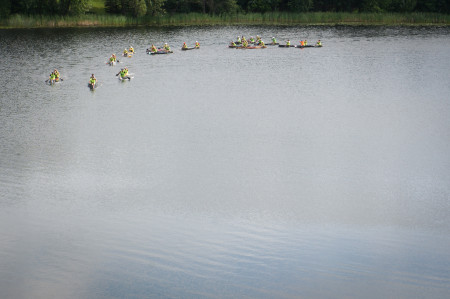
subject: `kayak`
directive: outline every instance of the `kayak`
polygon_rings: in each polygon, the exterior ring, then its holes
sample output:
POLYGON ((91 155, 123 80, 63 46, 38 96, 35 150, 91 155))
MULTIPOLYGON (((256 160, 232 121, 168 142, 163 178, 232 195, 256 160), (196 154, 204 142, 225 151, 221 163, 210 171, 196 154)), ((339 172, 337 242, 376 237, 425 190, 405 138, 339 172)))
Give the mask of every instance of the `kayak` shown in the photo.
POLYGON ((132 57, 132 53, 123 53, 122 56, 127 57, 132 57))
POLYGON ((134 78, 129 75, 123 77, 119 76, 118 75, 118 79, 121 81, 132 80, 130 79, 134 78))
POLYGON ((116 61, 108 61, 107 64, 111 66, 114 66, 116 63, 116 61))
POLYGON ((89 82, 88 81, 88 86, 91 90, 95 90, 93 89, 97 88, 98 84, 97 82, 93 84, 89 82))
POLYGON ((45 82, 49 85, 53 85, 61 82, 63 80, 61 79, 62 80, 58 79, 52 80, 49 79, 45 82))
POLYGON ((282 45, 280 44, 277 46, 282 47, 297 47, 294 45, 282 45))
POLYGON ((303 48, 316 47, 313 45, 307 45, 305 46, 297 45, 294 47, 299 48, 303 48))
POLYGON ((265 46, 249 46, 245 48, 242 49, 259 49, 268 48, 265 46))
POLYGON ((166 54, 173 53, 173 51, 170 51, 158 49, 158 51, 156 52, 147 51, 147 54, 151 55, 160 54, 166 54))
POLYGON ((188 50, 199 49, 199 47, 191 47, 183 48, 183 47, 180 49, 185 51, 188 50))
POLYGON ((268 45, 272 45, 270 46, 275 45, 279 45, 279 43, 272 43, 274 42, 266 44, 266 46, 268 45))

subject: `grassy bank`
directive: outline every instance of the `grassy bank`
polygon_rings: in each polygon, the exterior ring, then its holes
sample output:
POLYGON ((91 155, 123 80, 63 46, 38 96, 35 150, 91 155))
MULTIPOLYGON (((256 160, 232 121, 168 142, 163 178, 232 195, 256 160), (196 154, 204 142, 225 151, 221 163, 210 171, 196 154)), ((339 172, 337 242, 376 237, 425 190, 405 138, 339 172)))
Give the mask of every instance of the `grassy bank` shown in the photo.
POLYGON ((47 28, 56 27, 109 26, 134 26, 138 25, 149 26, 174 26, 197 25, 316 25, 435 25, 446 26, 450 25, 450 15, 430 13, 411 13, 405 14, 383 13, 339 13, 325 12, 303 13, 292 13, 275 12, 271 13, 260 14, 256 13, 213 16, 198 13, 167 15, 158 17, 151 17, 147 16, 139 18, 134 18, 116 15, 100 14, 87 14, 80 17, 48 16, 31 16, 13 15, 6 19, 0 21, 1 28, 32 28, 43 27, 47 28))

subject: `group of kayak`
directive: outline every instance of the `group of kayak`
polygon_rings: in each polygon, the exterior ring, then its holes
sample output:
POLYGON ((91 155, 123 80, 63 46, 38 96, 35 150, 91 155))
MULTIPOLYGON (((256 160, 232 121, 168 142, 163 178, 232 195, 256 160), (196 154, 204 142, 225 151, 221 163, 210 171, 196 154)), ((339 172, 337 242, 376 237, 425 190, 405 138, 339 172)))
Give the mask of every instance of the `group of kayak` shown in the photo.
MULTIPOLYGON (((246 49, 250 49, 267 48, 265 43, 262 41, 261 37, 257 35, 255 40, 252 36, 247 40, 243 35, 242 37, 238 36, 236 41, 231 41, 228 48, 246 49)), ((283 44, 278 43, 275 37, 272 37, 272 41, 268 45, 277 45, 280 47, 295 47, 299 48, 310 47, 322 47, 322 44, 320 40, 317 41, 315 45, 308 45, 306 40, 301 40, 298 45, 291 45, 290 39, 283 44)))
MULTIPOLYGON (((268 48, 261 37, 257 35, 255 40, 252 36, 248 40, 243 36, 238 36, 236 41, 231 41, 229 48, 251 49, 268 48)), ((278 43, 275 37, 272 37, 272 41, 268 45, 277 45, 280 47, 294 47, 298 48, 311 47, 323 47, 320 39, 313 45, 308 45, 307 40, 301 40, 298 45, 291 45, 290 39, 283 44, 278 43)), ((147 54, 163 54, 174 53, 166 42, 162 47, 156 48, 155 44, 146 50, 147 54)), ((50 75, 46 83, 52 85, 63 80, 60 75, 60 74, 56 68, 50 75)), ((116 75, 121 80, 131 80, 131 77, 126 67, 120 70, 116 75)), ((93 90, 98 86, 98 80, 93 73, 89 79, 88 87, 93 90)), ((188 47, 185 41, 180 49, 182 50, 200 49, 200 45, 198 41, 196 41, 193 47, 188 47)), ((135 52, 134 48, 130 45, 129 49, 125 49, 123 53, 123 57, 131 57, 135 52)), ((112 66, 119 62, 115 54, 112 54, 107 63, 112 66)))

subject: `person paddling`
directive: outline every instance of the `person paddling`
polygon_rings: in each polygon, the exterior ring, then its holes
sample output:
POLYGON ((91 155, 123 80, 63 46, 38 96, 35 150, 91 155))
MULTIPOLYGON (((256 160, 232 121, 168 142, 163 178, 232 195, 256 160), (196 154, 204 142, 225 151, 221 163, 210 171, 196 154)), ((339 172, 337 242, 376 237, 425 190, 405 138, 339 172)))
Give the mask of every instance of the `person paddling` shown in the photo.
POLYGON ((53 73, 55 76, 55 80, 57 83, 60 79, 60 74, 56 68, 53 72, 53 73))
POLYGON ((91 88, 94 88, 95 87, 97 83, 97 79, 95 78, 94 74, 92 74, 89 80, 89 84, 91 88))
POLYGON ((49 80, 48 80, 50 84, 53 84, 56 80, 56 76, 53 71, 49 76, 49 80))
POLYGON ((317 47, 321 47, 322 45, 321 40, 318 40, 316 44, 317 47))
POLYGON ((276 44, 277 42, 275 37, 272 37, 272 44, 276 44))
POLYGON ((126 68, 122 68, 120 72, 117 74, 115 75, 118 76, 119 74, 122 80, 126 79, 130 80, 131 79, 128 75, 128 69, 126 68))
POLYGON ((195 44, 195 48, 200 48, 200 45, 198 41, 196 41, 195 44))
POLYGON ((286 46, 289 47, 290 47, 291 43, 290 40, 287 40, 286 42, 286 46))
POLYGON ((183 49, 187 49, 188 47, 186 43, 187 42, 184 42, 182 47, 183 49))

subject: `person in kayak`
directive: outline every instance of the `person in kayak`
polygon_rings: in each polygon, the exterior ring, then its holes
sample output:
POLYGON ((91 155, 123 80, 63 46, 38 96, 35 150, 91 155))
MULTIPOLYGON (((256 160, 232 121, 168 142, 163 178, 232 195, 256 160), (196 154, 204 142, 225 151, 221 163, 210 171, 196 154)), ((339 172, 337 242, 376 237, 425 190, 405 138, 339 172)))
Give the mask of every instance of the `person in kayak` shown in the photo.
POLYGON ((49 76, 49 80, 51 84, 52 83, 55 82, 56 78, 56 76, 53 71, 49 76))
POLYGON ((164 45, 164 50, 169 51, 171 51, 170 47, 166 42, 164 45))
POLYGON ((300 46, 304 47, 302 46, 304 46, 304 41, 302 39, 300 42, 300 46))
POLYGON ((124 49, 123 54, 123 56, 128 56, 128 52, 127 49, 124 49))
POLYGON ((134 53, 134 48, 131 46, 130 45, 128 52, 133 53, 134 53))
POLYGON ((186 42, 184 42, 182 47, 183 49, 187 49, 188 47, 186 44, 186 42))
POLYGON ((290 40, 287 40, 286 42, 286 46, 290 47, 289 46, 291 45, 290 40))
POLYGON ((231 41, 230 46, 232 47, 236 47, 236 43, 233 41, 231 41))
POLYGON ((307 40, 304 40, 304 46, 307 46, 307 40))
POLYGON ((316 46, 321 47, 322 45, 321 40, 318 40, 316 44, 316 46))
POLYGON ((112 54, 109 60, 110 63, 115 63, 117 61, 116 56, 115 54, 112 54))
POLYGON ((260 40, 259 43, 260 46, 262 47, 266 47, 264 41, 260 40))
POLYGON ((241 43, 241 38, 239 35, 237 38, 237 43, 241 43))
POLYGON ((272 37, 272 44, 276 44, 277 42, 275 37, 272 37))
POLYGON ((116 76, 121 75, 119 76, 123 79, 130 79, 130 77, 128 75, 128 69, 126 68, 122 68, 118 74, 116 74, 116 76))
POLYGON ((200 48, 200 45, 198 41, 196 41, 195 44, 195 48, 200 48))
POLYGON ((93 86, 97 83, 97 79, 95 77, 93 73, 90 78, 89 83, 90 84, 93 86))
POLYGON ((55 81, 59 81, 60 77, 60 74, 56 68, 53 72, 53 73, 55 76, 55 81))

